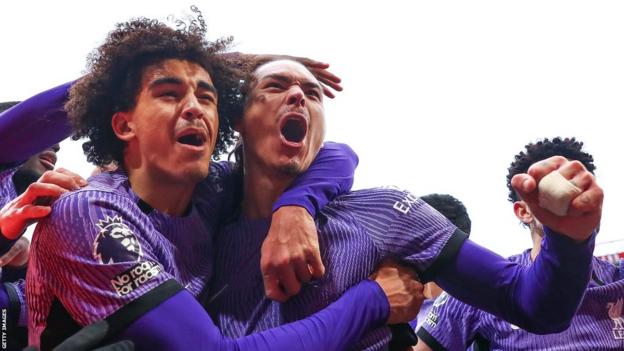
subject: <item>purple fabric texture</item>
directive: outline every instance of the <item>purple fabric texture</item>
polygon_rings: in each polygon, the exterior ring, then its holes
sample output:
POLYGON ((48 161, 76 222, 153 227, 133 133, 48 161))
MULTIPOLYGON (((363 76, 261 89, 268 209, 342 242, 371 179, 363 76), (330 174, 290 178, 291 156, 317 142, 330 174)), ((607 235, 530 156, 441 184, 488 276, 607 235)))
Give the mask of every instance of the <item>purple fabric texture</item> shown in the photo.
MULTIPOLYGON (((448 296, 438 299, 427 321, 423 325, 423 329, 443 347, 449 350, 463 350, 470 344, 477 334, 488 340, 493 350, 624 350, 624 316, 623 312, 624 296, 624 281, 621 276, 621 268, 616 267, 607 262, 594 258, 592 263, 593 269, 592 278, 585 293, 580 307, 572 320, 570 327, 563 332, 546 335, 535 335, 495 316, 448 296)), ((526 267, 531 265, 529 249, 522 254, 513 256, 509 260, 526 267)))
POLYGON ((341 298, 327 308, 303 320, 265 331, 236 339, 232 339, 222 336, 210 317, 190 294, 183 291, 169 299, 137 320, 119 338, 133 340, 138 350, 269 350, 307 350, 311 351, 324 350, 348 350, 367 330, 375 328, 385 323, 389 312, 388 302, 383 292, 377 283, 365 280, 347 291, 341 298))
POLYGON ((61 141, 70 135, 71 129, 63 107, 68 97, 68 91, 73 82, 69 82, 36 95, 5 111, 0 114, 0 154, 0 164, 9 164, 23 161, 35 154, 61 141))
POLYGON ((595 239, 595 235, 580 245, 563 236, 548 231, 543 241, 541 253, 533 265, 526 267, 510 261, 468 240, 461 248, 457 257, 452 263, 440 271, 435 281, 448 293, 465 302, 502 317, 504 319, 535 333, 550 333, 564 330, 569 324, 578 307, 590 277, 592 256, 595 239))
MULTIPOLYGON (((265 298, 262 278, 259 266, 261 246, 270 225, 270 219, 252 220, 240 219, 220 231, 215 246, 216 258, 211 300, 209 311, 226 336, 239 337, 271 328, 304 318, 320 310, 334 301, 351 286, 368 277, 384 258, 394 258, 412 265, 419 273, 427 270, 437 258, 442 249, 456 229, 448 220, 421 200, 406 191, 379 188, 356 191, 340 196, 323 208, 317 219, 317 226, 322 259, 326 268, 325 276, 320 280, 306 285, 298 295, 281 304, 265 298)), ((383 349, 390 340, 389 328, 384 326, 367 333, 359 343, 355 345, 355 349, 383 349)))

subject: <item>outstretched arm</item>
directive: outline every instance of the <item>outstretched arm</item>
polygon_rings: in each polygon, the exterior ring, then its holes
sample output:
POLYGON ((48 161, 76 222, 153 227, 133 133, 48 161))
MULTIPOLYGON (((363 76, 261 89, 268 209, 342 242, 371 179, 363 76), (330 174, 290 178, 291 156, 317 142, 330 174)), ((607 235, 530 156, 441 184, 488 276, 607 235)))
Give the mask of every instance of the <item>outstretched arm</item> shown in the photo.
POLYGON ((579 244, 561 235, 547 231, 542 244, 541 252, 531 266, 525 267, 511 262, 469 240, 462 244, 456 256, 435 274, 434 281, 450 294, 462 301, 498 316, 533 333, 540 334, 559 332, 567 328, 584 294, 591 272, 591 260, 594 244, 593 236, 585 242, 579 244))
POLYGON ((544 226, 545 235, 540 253, 531 267, 523 267, 511 263, 499 256, 469 241, 462 245, 454 259, 440 270, 435 279, 442 287, 457 298, 497 315, 533 333, 549 333, 562 331, 568 327, 581 301, 590 278, 595 232, 600 222, 603 194, 594 177, 577 161, 571 161, 559 156, 555 156, 532 165, 527 173, 514 176, 512 184, 517 192, 528 205, 532 213, 544 226), (538 188, 539 181, 552 172, 558 172, 564 182, 572 182, 579 192, 569 199, 569 208, 559 216, 540 206, 540 198, 549 197, 549 188, 538 188))
MULTIPOLYGON (((139 349, 160 350, 286 350, 343 350, 356 343, 366 331, 384 324, 388 316, 388 303, 383 292, 377 283, 370 281, 364 281, 347 291, 338 301, 316 314, 303 320, 238 339, 230 339, 223 337, 206 312, 188 292, 182 291, 168 299, 135 321, 120 334, 119 339, 131 339, 139 349)), ((107 320, 115 319, 114 315, 107 320)))
POLYGON ((68 94, 69 89, 73 82, 69 82, 36 95, 22 102, 0 114, 0 150, 4 150, 0 154, 0 164, 10 164, 23 161, 35 154, 61 141, 70 135, 71 130, 64 107, 68 94))

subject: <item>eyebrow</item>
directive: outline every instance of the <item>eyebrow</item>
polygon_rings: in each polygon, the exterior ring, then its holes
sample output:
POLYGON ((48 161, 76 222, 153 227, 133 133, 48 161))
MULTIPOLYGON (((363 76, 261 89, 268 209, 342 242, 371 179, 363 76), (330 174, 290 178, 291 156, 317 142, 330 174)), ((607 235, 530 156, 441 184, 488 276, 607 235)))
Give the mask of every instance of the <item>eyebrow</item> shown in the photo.
MULTIPOLYGON (((158 86, 168 84, 178 85, 182 85, 183 83, 181 79, 174 77, 163 77, 155 80, 149 84, 149 88, 152 89, 158 86)), ((204 89, 210 91, 216 95, 217 91, 215 87, 211 84, 203 80, 198 80, 198 88, 204 89)))
MULTIPOLYGON (((282 74, 276 73, 275 74, 271 74, 264 77, 262 80, 268 79, 272 79, 280 81, 286 83, 291 84, 294 80, 290 77, 282 74)), ((322 91, 322 87, 321 87, 320 83, 319 83, 315 81, 305 81, 301 82, 302 87, 312 88, 316 88, 322 91)))

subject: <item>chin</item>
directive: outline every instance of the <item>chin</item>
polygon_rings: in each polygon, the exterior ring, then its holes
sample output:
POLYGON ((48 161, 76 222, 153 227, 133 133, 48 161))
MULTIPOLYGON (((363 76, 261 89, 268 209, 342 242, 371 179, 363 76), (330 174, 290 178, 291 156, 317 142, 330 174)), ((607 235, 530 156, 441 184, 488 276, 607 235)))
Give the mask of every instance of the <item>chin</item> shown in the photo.
POLYGON ((209 172, 208 167, 192 167, 194 168, 189 168, 182 170, 178 172, 178 176, 176 177, 184 182, 197 183, 201 181, 207 177, 209 172))
POLYGON ((285 164, 280 165, 278 168, 279 172, 286 175, 291 176, 295 176, 299 175, 302 171, 302 167, 301 162, 299 162, 295 160, 291 160, 291 161, 285 164))

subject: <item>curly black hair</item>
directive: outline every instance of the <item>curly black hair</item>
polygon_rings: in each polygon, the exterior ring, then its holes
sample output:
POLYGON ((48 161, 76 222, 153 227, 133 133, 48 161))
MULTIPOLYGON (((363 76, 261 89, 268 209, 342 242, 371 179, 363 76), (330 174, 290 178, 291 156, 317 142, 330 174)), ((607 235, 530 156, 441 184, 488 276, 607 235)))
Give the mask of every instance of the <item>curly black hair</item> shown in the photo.
POLYGON ((225 51, 232 41, 231 37, 212 42, 205 40, 205 26, 192 26, 175 30, 158 21, 145 18, 140 18, 117 24, 115 29, 108 36, 103 45, 94 50, 88 57, 87 74, 71 87, 69 100, 65 106, 74 128, 73 140, 87 136, 88 140, 82 145, 88 160, 98 166, 104 166, 112 163, 123 164, 123 150, 126 144, 115 136, 111 126, 111 119, 115 112, 133 110, 141 85, 143 71, 149 66, 168 59, 179 59, 193 62, 201 66, 209 73, 218 92, 219 131, 213 156, 215 158, 233 144, 234 134, 230 124, 231 116, 238 107, 237 102, 240 95, 238 89, 240 74, 219 54, 225 51))
POLYGON ((466 234, 470 234, 471 228, 471 221, 466 208, 462 202, 456 198, 450 195, 433 193, 420 197, 421 199, 439 212, 452 222, 455 226, 466 234))
POLYGON ((577 141, 575 137, 567 138, 556 137, 551 140, 547 138, 536 142, 525 145, 525 150, 516 155, 508 170, 506 179, 509 193, 508 200, 512 202, 520 201, 518 196, 511 185, 511 180, 514 175, 527 172, 530 166, 535 163, 553 156, 562 156, 570 160, 576 160, 582 163, 589 172, 594 173, 596 167, 593 163, 593 156, 582 150, 583 142, 577 141))

